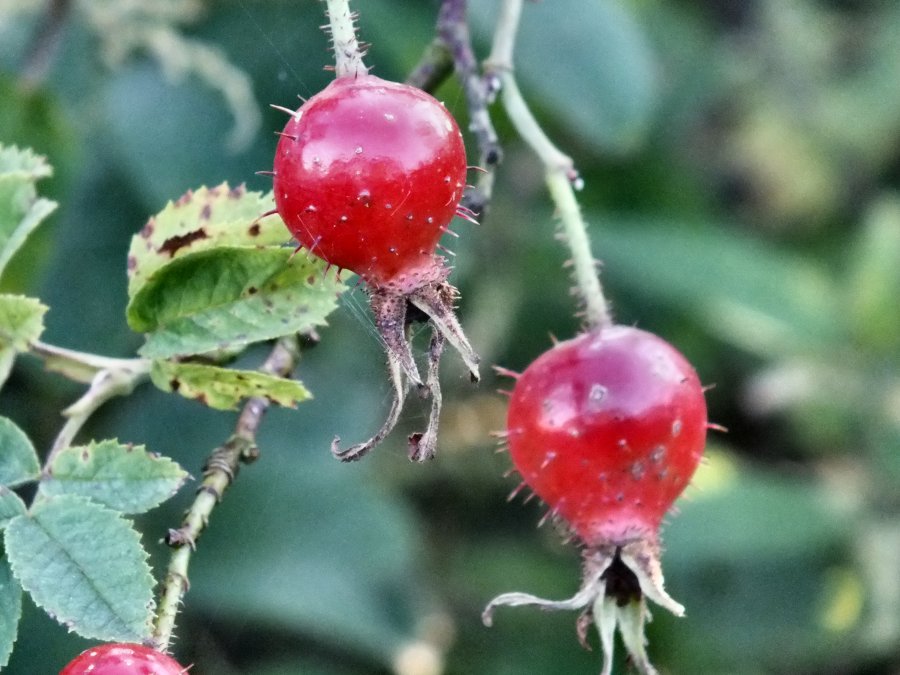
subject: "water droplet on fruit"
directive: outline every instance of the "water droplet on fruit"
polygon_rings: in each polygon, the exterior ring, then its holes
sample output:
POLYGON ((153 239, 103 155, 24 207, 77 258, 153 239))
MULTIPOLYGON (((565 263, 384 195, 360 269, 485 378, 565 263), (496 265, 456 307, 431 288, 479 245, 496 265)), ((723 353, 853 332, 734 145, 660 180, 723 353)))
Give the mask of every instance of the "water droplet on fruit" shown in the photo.
POLYGON ((388 249, 390 253, 395 254, 397 253, 397 248, 393 246, 392 246, 388 249))
POLYGON ((594 383, 591 387, 588 396, 587 407, 588 411, 596 411, 602 409, 602 404, 608 392, 607 388, 598 383, 594 383))
POLYGON ((390 209, 392 208, 392 204, 390 203, 386 203, 385 206, 385 208, 389 210, 390 209))
POLYGON ((355 154, 359 155, 363 153, 363 149, 362 146, 357 146, 354 151, 355 154))
POLYGON ((309 204, 305 209, 306 212, 313 213, 317 211, 317 209, 315 205, 311 204, 309 204))
POLYGON ((411 222, 414 218, 413 213, 412 214, 411 212, 406 215, 406 219, 411 222))
POLYGON ((557 453, 554 451, 548 451, 545 455, 544 459, 541 465, 541 470, 545 469, 557 456, 557 453))
POLYGON ((385 113, 384 116, 385 120, 389 121, 393 121, 396 119, 395 118, 394 114, 390 113, 385 113))
POLYGON ((340 217, 340 221, 342 222, 346 222, 348 221, 348 217, 347 215, 343 215, 340 217))
POLYGON ((646 469, 643 462, 637 461, 631 465, 630 471, 632 478, 636 480, 640 480, 644 476, 646 469))
POLYGON ((367 190, 363 190, 358 193, 357 200, 361 202, 364 206, 369 207, 371 199, 371 193, 367 190))
POLYGON ((673 438, 678 436, 682 429, 682 422, 680 419, 676 419, 672 425, 672 434, 673 438))
POLYGON ((434 221, 433 217, 429 216, 425 219, 428 224, 432 224, 434 221))
POLYGON ((447 120, 445 120, 445 127, 448 132, 452 132, 453 130, 453 125, 447 120))
POLYGON ((657 464, 662 462, 665 457, 666 453, 666 448, 661 445, 655 448, 650 454, 650 461, 657 464))
POLYGON ((451 178, 449 175, 445 175, 443 181, 445 182, 443 183, 449 184, 451 180, 451 178))
POLYGON ((617 446, 622 450, 628 450, 628 444, 627 440, 623 438, 624 439, 619 439, 617 442, 617 446))

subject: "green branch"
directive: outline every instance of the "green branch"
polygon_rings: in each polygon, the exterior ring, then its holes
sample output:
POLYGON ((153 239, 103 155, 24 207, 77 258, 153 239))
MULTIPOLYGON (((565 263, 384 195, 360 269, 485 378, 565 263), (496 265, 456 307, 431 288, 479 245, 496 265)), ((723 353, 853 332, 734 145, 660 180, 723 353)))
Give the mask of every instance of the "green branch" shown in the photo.
MULTIPOLYGON (((182 600, 189 586, 188 567, 197 541, 206 527, 212 512, 236 477, 240 464, 254 461, 258 456, 256 434, 270 402, 266 397, 255 397, 247 400, 240 415, 234 432, 226 442, 212 452, 205 463, 202 481, 194 501, 186 513, 180 527, 169 531, 165 540, 173 550, 168 567, 157 612, 157 620, 153 636, 154 647, 164 651, 168 649, 182 600)), ((287 377, 292 373, 299 358, 299 345, 296 335, 279 340, 260 369, 263 373, 287 377)))

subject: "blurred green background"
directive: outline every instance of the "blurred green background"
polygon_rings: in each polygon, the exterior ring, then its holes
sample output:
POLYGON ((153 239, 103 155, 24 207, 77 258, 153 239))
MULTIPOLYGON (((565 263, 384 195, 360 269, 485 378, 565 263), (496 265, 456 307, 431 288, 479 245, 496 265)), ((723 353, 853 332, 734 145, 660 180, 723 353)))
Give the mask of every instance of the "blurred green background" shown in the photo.
MULTIPOLYGON (((711 435, 708 459, 664 530, 667 590, 688 608, 685 620, 656 612, 649 630, 651 657, 664 673, 825 673, 862 675, 900 672, 900 24, 900 2, 884 0, 548 0, 526 4, 517 55, 517 77, 548 134, 572 155, 586 182, 580 196, 617 319, 661 334, 689 356, 707 385, 711 419, 730 431, 711 435)), ((516 481, 502 477, 509 465, 488 434, 503 427, 505 403, 492 372, 474 389, 453 357, 444 366, 445 405, 438 459, 425 467, 408 463, 401 429, 364 463, 342 466, 327 451, 333 434, 360 441, 376 428, 390 398, 379 345, 362 289, 351 291, 297 372, 317 398, 293 411, 272 411, 262 428, 262 460, 244 470, 199 545, 175 650, 194 673, 276 675, 592 673, 600 657, 578 647, 572 615, 500 609, 493 628, 482 627, 479 611, 492 596, 512 589, 565 598, 578 588, 579 556, 549 527, 536 529, 540 506, 504 500, 516 481)), ((125 255, 130 237, 148 217, 187 189, 224 180, 267 191, 270 181, 253 173, 270 167, 281 116, 268 103, 293 106, 329 81, 321 4, 313 0, 87 0, 30 2, 0 1, 0 142, 32 146, 57 168, 41 190, 62 205, 6 276, 6 289, 37 295, 48 305, 47 342, 126 357, 142 343, 125 325, 125 255), (58 32, 41 32, 58 11, 58 32)), ((479 227, 460 222, 454 247, 463 323, 485 362, 520 370, 550 345, 550 335, 566 338, 579 329, 540 167, 495 105, 494 116, 505 150, 492 208, 479 227)), ((147 388, 107 406, 88 431, 96 437, 118 437, 173 457, 196 476, 206 454, 228 436, 236 418, 147 388)), ((375 75, 403 80, 431 40, 438 3, 372 0, 356 3, 375 75)), ((23 355, 0 399, 0 409, 47 449, 78 389, 23 355)), ((87 644, 28 605, 9 673, 53 673, 87 644)), ((190 501, 190 488, 139 522, 158 573, 167 553, 158 541, 190 501)), ((469 13, 480 59, 487 55, 497 2, 475 0, 469 13)), ((465 127, 465 102, 456 82, 436 92, 465 127)), ((427 418, 427 407, 411 398, 405 421, 411 430, 427 418)))

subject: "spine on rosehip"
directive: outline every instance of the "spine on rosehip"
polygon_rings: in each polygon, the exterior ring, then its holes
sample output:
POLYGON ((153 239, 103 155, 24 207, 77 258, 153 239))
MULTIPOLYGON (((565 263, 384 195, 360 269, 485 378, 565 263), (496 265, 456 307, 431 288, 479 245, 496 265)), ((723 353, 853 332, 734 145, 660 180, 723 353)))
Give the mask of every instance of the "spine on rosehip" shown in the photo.
POLYGON ((617 628, 636 668, 646 675, 656 672, 646 655, 644 625, 648 618, 646 598, 681 617, 685 609, 665 592, 661 567, 659 530, 663 517, 686 487, 702 457, 708 423, 703 388, 690 363, 670 345, 653 334, 632 327, 614 325, 597 329, 556 345, 518 375, 511 395, 505 435, 513 464, 527 486, 548 505, 551 514, 568 526, 583 548, 583 578, 580 590, 569 600, 552 601, 517 592, 498 596, 485 609, 483 619, 489 626, 496 606, 533 605, 552 610, 581 610, 577 633, 586 646, 588 626, 597 624, 604 656, 603 674, 611 673, 614 634, 617 628))

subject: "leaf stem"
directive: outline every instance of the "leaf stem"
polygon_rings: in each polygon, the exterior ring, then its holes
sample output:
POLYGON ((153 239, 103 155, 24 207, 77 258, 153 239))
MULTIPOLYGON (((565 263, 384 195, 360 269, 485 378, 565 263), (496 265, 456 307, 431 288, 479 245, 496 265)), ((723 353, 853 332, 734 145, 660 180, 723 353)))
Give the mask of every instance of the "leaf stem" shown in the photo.
POLYGON ((349 0, 326 0, 329 25, 335 57, 336 65, 335 70, 337 78, 350 76, 357 77, 367 74, 368 70, 363 62, 364 51, 357 39, 355 22, 356 16, 349 8, 349 0))
POLYGON ((43 358, 47 368, 61 373, 74 380, 91 384, 85 394, 62 413, 67 419, 54 441, 44 463, 44 474, 48 473, 51 465, 60 452, 71 445, 80 430, 94 413, 105 403, 114 397, 127 395, 133 392, 135 388, 149 377, 151 360, 138 358, 130 359, 108 358, 61 348, 38 342, 31 344, 31 353, 43 358))
POLYGON ((530 145, 545 167, 545 177, 551 197, 556 205, 565 240, 571 252, 576 288, 584 304, 585 320, 589 328, 600 328, 613 324, 609 308, 602 290, 585 223, 574 192, 582 187, 582 182, 571 158, 559 150, 545 134, 522 96, 513 72, 513 56, 516 35, 522 10, 522 0, 504 0, 498 18, 490 54, 485 64, 485 78, 495 77, 499 81, 502 100, 508 116, 522 138, 530 145))
MULTIPOLYGON (((271 402, 266 397, 255 397, 247 400, 238 419, 234 432, 229 439, 210 454, 204 466, 202 481, 194 501, 186 513, 180 527, 168 531, 165 541, 173 548, 157 611, 157 619, 152 641, 156 648, 165 651, 169 646, 182 600, 189 587, 188 568, 197 541, 206 527, 212 512, 234 480, 241 464, 255 461, 259 454, 256 444, 257 431, 271 402)), ((296 335, 279 339, 260 369, 263 373, 287 377, 292 373, 299 359, 299 343, 296 335)))

